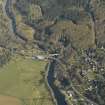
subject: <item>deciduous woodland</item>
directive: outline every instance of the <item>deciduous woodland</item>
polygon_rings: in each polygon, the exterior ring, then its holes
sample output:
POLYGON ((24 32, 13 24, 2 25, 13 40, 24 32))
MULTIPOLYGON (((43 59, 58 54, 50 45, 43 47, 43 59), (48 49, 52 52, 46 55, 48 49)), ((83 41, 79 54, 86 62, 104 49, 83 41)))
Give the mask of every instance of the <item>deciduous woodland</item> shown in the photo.
POLYGON ((54 105, 54 100, 58 101, 58 105, 105 105, 105 0, 0 0, 0 76, 0 81, 2 82, 0 85, 0 99, 4 94, 17 98, 16 103, 19 99, 22 103, 22 105, 54 105), (41 61, 34 59, 35 61, 32 60, 33 56, 35 59, 35 55, 45 58, 50 54, 57 54, 57 56, 47 57, 47 60, 41 61), (57 89, 63 97, 64 103, 59 103, 58 96, 52 92, 56 93, 54 89, 57 89), (54 84, 51 85, 48 79, 49 86, 47 86, 45 76, 50 74, 50 76, 52 71, 52 77, 50 78, 54 84), (47 69, 49 62, 52 66, 51 71, 48 72, 47 69), (14 79, 20 81, 20 83, 15 84, 15 82, 11 80, 14 79), (11 82, 7 79, 10 74, 11 82), (20 93, 24 90, 23 94, 20 93), (10 93, 13 91, 15 93, 10 93), (17 65, 17 68, 14 66, 17 65), (38 101, 35 100, 38 98, 38 101), (19 93, 15 92, 18 91, 19 93))

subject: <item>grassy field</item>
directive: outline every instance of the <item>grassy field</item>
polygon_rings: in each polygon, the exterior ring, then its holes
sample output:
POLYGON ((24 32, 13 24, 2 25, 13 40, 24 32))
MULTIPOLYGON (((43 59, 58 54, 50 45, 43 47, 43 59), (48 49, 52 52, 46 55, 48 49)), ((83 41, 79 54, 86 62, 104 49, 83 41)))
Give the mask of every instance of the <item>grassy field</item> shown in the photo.
MULTIPOLYGON (((43 75, 45 71, 46 62, 42 61, 33 61, 29 59, 25 59, 21 57, 17 56, 18 57, 15 57, 6 65, 2 68, 0 68, 0 94, 4 96, 6 96, 15 97, 23 102, 23 105, 53 105, 50 94, 49 93, 45 85, 45 82, 43 78, 43 75)), ((3 98, 7 99, 5 97, 3 98)), ((1 100, 1 96, 0 99, 1 100)), ((15 105, 14 103, 13 105, 15 105)), ((17 103, 16 105, 18 105, 17 103)), ((1 104, 1 101, 0 102, 1 104)))

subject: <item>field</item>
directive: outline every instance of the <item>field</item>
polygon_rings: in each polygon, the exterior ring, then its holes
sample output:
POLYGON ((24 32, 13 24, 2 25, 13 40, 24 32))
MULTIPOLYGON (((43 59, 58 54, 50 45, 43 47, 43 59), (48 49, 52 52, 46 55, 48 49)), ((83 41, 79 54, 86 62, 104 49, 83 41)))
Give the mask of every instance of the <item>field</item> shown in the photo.
MULTIPOLYGON (((44 77, 45 71, 46 73, 45 69, 47 62, 41 61, 33 61, 28 58, 26 59, 18 55, 19 56, 13 56, 10 62, 2 67, 1 69, 0 67, 0 105, 53 105, 51 96, 45 84, 44 77)), ((2 26, 0 29, 0 44, 5 46, 14 47, 15 44, 12 44, 11 32, 9 30, 9 19, 5 15, 3 9, 3 5, 4 0, 0 0, 0 26, 2 26)), ((25 34, 28 38, 32 39, 33 31, 32 29, 22 23, 21 26, 23 34, 25 34), (31 36, 27 36, 27 34, 29 35, 31 36)), ((20 22, 21 20, 18 15, 18 20, 16 21, 20 22)), ((15 37, 13 37, 13 40, 15 40, 15 37)), ((16 45, 17 47, 17 44, 16 45)))
MULTIPOLYGON (((45 69, 46 63, 47 62, 41 61, 33 61, 29 59, 25 59, 19 56, 16 56, 6 65, 2 68, 0 68, 0 96, 1 94, 0 100, 0 104, 1 102, 5 102, 7 101, 6 100, 11 103, 12 103, 11 98, 12 97, 17 98, 12 101, 15 103, 16 100, 16 104, 13 104, 14 105, 19 105, 18 99, 21 100, 22 104, 23 105, 53 105, 51 97, 45 85, 44 76, 45 69), (2 101, 2 98, 3 98, 5 101, 2 101), (9 100, 11 101, 8 101, 9 100)), ((7 105, 3 103, 2 105, 7 105)), ((9 103, 7 104, 9 105, 9 103)))
POLYGON ((0 105, 8 105, 6 104, 11 105, 20 105, 21 104, 20 100, 16 99, 18 98, 7 96, 0 96, 0 105))

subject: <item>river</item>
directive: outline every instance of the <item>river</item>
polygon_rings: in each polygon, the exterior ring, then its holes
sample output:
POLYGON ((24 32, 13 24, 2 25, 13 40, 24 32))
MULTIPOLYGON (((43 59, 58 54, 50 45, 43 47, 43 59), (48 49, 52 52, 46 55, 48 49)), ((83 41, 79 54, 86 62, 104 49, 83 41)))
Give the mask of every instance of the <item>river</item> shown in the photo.
POLYGON ((53 92, 52 95, 55 101, 54 102, 58 105, 67 105, 67 103, 65 99, 65 96, 60 92, 59 88, 54 85, 55 78, 54 77, 54 70, 56 63, 56 61, 54 61, 50 63, 49 66, 47 75, 47 79, 48 85, 50 89, 51 92, 53 92))
POLYGON ((12 29, 15 35, 19 37, 21 39, 26 42, 28 40, 22 36, 19 32, 17 32, 16 19, 14 18, 16 18, 12 9, 12 5, 11 7, 12 3, 16 0, 7 0, 5 5, 5 9, 6 13, 9 18, 10 20, 11 18, 12 29))

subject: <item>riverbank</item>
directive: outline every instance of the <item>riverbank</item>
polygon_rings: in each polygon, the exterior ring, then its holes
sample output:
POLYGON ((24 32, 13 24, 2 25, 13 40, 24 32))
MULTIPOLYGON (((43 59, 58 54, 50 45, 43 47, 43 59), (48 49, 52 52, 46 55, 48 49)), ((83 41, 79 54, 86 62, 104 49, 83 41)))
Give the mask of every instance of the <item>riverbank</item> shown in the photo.
POLYGON ((67 105, 67 102, 66 102, 64 94, 62 94, 58 87, 54 85, 55 78, 54 77, 54 70, 56 63, 56 61, 53 61, 49 63, 46 75, 45 77, 47 85, 50 91, 53 98, 53 100, 55 104, 56 105, 67 105))

